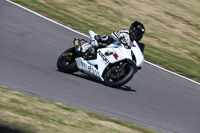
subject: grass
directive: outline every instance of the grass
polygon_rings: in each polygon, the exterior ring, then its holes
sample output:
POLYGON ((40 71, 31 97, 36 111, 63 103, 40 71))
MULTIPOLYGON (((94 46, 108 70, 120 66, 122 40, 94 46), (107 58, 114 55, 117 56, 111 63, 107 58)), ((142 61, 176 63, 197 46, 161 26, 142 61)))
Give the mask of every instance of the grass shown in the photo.
POLYGON ((95 132, 102 133, 112 133, 110 132, 119 133, 121 132, 126 133, 160 133, 155 131, 135 125, 131 123, 121 121, 96 114, 81 110, 58 103, 56 103, 40 98, 10 90, 6 88, 0 87, 0 124, 8 125, 24 131, 24 132, 37 133, 41 132, 56 133, 54 132, 61 133, 67 132, 80 133, 91 133, 95 132))
POLYGON ((183 0, 179 1, 170 0, 166 1, 154 0, 134 0, 136 1, 119 0, 72 0, 13 0, 16 2, 61 23, 81 32, 87 34, 90 29, 101 35, 106 34, 110 35, 112 32, 123 29, 127 29, 132 22, 136 20, 143 22, 147 30, 142 41, 146 44, 145 59, 175 72, 200 82, 200 68, 199 70, 200 62, 200 33, 199 35, 200 27, 200 2, 197 0, 183 0))
MULTIPOLYGON (((200 82, 200 33, 199 35, 200 27, 200 2, 197 0, 176 0, 178 1, 170 0, 165 1, 153 0, 137 0, 133 1, 123 0, 53 0, 12 0, 37 12, 83 33, 88 34, 89 29, 93 30, 101 35, 106 34, 110 35, 111 32, 123 29, 129 28, 129 26, 135 19, 143 22, 147 30, 142 41, 146 44, 145 59, 180 74, 200 82)), ((58 132, 105 132, 116 132, 147 133, 157 133, 157 131, 153 131, 130 123, 121 121, 74 108, 40 98, 35 97, 13 91, 0 87, 0 123, 19 128, 29 132, 47 132, 51 133, 58 132)))

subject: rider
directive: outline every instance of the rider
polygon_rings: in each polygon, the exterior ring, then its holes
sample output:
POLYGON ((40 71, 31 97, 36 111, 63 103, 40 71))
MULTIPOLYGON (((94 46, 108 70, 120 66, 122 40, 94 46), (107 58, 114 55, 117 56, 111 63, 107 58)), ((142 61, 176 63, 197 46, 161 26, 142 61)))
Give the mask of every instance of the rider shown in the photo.
POLYGON ((145 28, 144 26, 141 22, 137 21, 136 21, 132 23, 128 31, 128 29, 127 29, 114 32, 110 35, 112 36, 110 37, 106 35, 103 35, 102 37, 99 35, 95 35, 95 40, 98 40, 90 43, 83 44, 81 48, 81 52, 85 52, 89 49, 93 47, 97 48, 100 47, 105 47, 110 44, 116 40, 123 39, 125 42, 127 46, 131 46, 131 45, 133 42, 135 40, 139 46, 143 54, 144 52, 145 45, 139 41, 142 39, 144 32, 145 34, 145 28))

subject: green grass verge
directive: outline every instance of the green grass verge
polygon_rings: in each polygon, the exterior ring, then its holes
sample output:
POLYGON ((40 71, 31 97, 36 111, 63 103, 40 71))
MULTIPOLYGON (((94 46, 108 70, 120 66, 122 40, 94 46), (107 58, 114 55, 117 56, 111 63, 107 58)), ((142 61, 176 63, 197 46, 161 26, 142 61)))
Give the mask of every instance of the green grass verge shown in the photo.
POLYGON ((66 132, 81 133, 92 133, 96 132, 101 133, 109 133, 113 132, 117 133, 119 132, 128 133, 159 133, 159 132, 138 126, 128 122, 121 121, 96 114, 86 111, 81 110, 58 103, 51 102, 45 99, 36 97, 10 90, 6 88, 0 87, 0 124, 7 125, 22 130, 26 132, 39 133, 39 132, 46 133, 46 132, 51 133, 62 133, 66 132))
POLYGON ((152 0, 148 1, 136 1, 114 0, 110 1, 104 0, 100 1, 96 0, 73 0, 75 1, 67 0, 12 0, 20 4, 44 15, 48 17, 83 33, 88 34, 88 30, 93 30, 101 35, 106 34, 110 35, 114 31, 122 29, 129 28, 129 25, 136 19, 143 22, 147 30, 143 40, 146 45, 145 55, 145 59, 177 73, 197 81, 200 82, 200 68, 199 70, 200 62, 200 36, 199 32, 200 26, 200 16, 199 11, 200 3, 196 1, 188 3, 186 0, 180 1, 175 1, 171 0, 167 1, 152 0))

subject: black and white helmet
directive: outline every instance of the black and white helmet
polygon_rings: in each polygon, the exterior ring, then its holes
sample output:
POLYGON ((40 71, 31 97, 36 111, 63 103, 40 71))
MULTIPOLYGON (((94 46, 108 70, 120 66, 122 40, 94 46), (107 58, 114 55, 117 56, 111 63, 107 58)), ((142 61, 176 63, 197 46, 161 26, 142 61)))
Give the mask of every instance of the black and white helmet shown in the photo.
POLYGON ((143 35, 145 32, 145 28, 143 24, 140 22, 136 21, 132 23, 129 30, 130 39, 133 41, 133 40, 138 41, 142 39, 143 35))

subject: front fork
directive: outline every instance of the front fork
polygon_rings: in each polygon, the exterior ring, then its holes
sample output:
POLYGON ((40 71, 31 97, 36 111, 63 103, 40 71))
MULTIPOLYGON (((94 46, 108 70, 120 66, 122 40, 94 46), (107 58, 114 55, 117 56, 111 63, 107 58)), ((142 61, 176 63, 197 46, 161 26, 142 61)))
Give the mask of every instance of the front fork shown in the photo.
POLYGON ((119 62, 119 63, 113 66, 112 67, 110 70, 108 66, 107 69, 109 72, 110 73, 109 76, 110 79, 117 80, 124 76, 124 75, 126 72, 125 68, 124 70, 125 66, 129 63, 123 62, 119 62))

